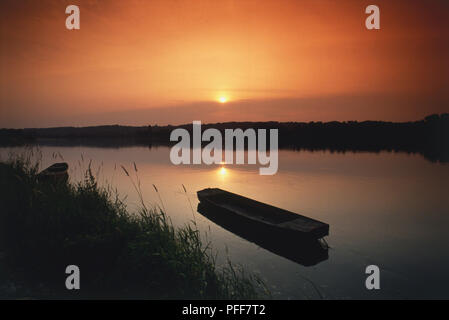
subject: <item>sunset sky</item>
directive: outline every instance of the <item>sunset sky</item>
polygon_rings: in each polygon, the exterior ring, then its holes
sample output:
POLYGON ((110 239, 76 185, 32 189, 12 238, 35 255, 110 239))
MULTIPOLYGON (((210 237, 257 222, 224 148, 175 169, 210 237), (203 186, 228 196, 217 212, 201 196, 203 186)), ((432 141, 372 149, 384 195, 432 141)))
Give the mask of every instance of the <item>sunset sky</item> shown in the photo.
POLYGON ((342 1, 225 0, 157 1, 129 0, 123 1, 1 0, 0 8, 0 126, 9 128, 114 124, 144 125, 149 124, 177 124, 200 120, 204 122, 247 121, 391 120, 396 121, 418 120, 431 113, 449 112, 449 1, 354 0, 342 1), (365 7, 370 4, 379 5, 381 12, 381 29, 370 31, 365 28, 365 7), (81 13, 81 30, 67 30, 65 8, 71 4, 79 5, 81 13))

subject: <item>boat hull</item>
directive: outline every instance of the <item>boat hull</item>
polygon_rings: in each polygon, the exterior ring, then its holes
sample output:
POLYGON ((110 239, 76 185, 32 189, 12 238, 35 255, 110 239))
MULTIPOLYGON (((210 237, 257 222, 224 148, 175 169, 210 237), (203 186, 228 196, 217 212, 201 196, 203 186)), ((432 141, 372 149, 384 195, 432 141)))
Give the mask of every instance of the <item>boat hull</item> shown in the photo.
POLYGON ((256 226, 250 221, 239 216, 235 216, 230 212, 211 205, 206 200, 198 204, 197 211, 206 218, 228 231, 246 240, 254 243, 262 248, 287 259, 305 266, 312 266, 328 259, 328 247, 319 241, 308 237, 304 237, 300 234, 282 232, 279 228, 268 228, 262 225, 256 226))
POLYGON ((39 181, 44 182, 60 182, 65 183, 68 179, 68 164, 63 162, 64 163, 56 163, 39 173, 38 176, 39 181))
POLYGON ((205 189, 198 192, 198 197, 201 203, 205 205, 210 209, 215 208, 222 221, 226 221, 230 224, 234 224, 239 228, 247 228, 250 232, 254 232, 268 236, 274 236, 286 239, 290 238, 294 239, 311 240, 316 240, 324 237, 329 234, 329 225, 313 219, 306 217, 235 194, 219 189, 205 189))

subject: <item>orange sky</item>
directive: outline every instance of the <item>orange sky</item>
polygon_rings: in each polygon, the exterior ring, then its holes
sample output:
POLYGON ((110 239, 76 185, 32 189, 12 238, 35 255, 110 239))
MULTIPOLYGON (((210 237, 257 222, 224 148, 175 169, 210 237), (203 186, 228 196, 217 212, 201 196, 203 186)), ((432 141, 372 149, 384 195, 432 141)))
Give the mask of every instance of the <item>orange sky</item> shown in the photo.
POLYGON ((1 0, 0 5, 0 109, 0 127, 33 127, 110 124, 177 124, 200 120, 204 122, 242 121, 381 120, 405 121, 419 119, 431 113, 449 112, 449 1, 355 1, 283 1, 247 0, 195 1, 145 1, 141 0, 113 1, 47 1, 1 0), (381 9, 381 30, 369 31, 364 28, 365 6, 376 3, 381 9), (70 4, 78 4, 81 11, 81 30, 70 31, 65 28, 65 7, 70 4), (221 95, 229 101, 223 104, 216 102, 221 95))

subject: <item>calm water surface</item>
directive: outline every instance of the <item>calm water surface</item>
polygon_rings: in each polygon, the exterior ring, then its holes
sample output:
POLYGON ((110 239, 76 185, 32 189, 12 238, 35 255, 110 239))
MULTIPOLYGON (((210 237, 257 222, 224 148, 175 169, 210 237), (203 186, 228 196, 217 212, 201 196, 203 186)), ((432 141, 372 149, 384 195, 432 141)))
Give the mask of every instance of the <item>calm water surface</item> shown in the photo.
MULTIPOLYGON (((449 298, 449 164, 430 163, 421 156, 398 153, 333 153, 326 151, 313 152, 281 150, 279 154, 279 172, 273 176, 258 175, 258 166, 174 166, 169 162, 169 147, 148 148, 144 147, 112 148, 41 146, 42 167, 55 163, 54 154, 59 153, 70 166, 70 176, 73 181, 80 180, 91 159, 94 172, 102 183, 112 184, 125 199, 130 210, 137 210, 139 200, 130 180, 121 169, 121 164, 131 172, 135 161, 145 201, 149 203, 161 203, 152 185, 157 186, 167 212, 175 225, 181 225, 195 219, 200 229, 207 237, 218 252, 220 261, 229 256, 231 260, 258 274, 264 279, 275 298, 284 299, 333 298, 449 298), (328 259, 314 266, 306 267, 270 252, 224 229, 196 212, 198 202, 195 191, 209 187, 218 187, 326 222, 330 225, 330 234, 327 241, 331 247, 328 259), (369 292, 365 287, 365 267, 372 263, 381 267, 381 290, 369 292), (182 183, 187 188, 188 194, 183 193, 182 183)), ((0 150, 3 160, 10 151, 19 152, 20 148, 6 148, 0 150)))

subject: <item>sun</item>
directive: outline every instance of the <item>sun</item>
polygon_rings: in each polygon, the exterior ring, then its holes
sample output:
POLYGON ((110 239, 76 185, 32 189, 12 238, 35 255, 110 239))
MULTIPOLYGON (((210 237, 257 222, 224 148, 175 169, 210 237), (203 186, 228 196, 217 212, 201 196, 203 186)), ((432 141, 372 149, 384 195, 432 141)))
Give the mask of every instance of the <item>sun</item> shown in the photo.
POLYGON ((221 103, 226 103, 228 100, 226 97, 222 96, 220 97, 219 97, 218 101, 221 103))

